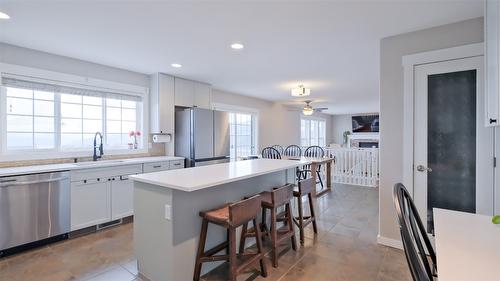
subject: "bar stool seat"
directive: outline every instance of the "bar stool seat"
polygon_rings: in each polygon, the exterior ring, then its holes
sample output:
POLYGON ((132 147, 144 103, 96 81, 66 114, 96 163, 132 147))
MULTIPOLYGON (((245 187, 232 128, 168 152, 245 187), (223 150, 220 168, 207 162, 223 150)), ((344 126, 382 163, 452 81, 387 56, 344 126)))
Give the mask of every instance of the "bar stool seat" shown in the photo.
POLYGON ((253 236, 256 240, 257 247, 257 251, 244 253, 244 249, 237 254, 236 243, 236 230, 239 226, 246 225, 251 221, 257 226, 257 218, 260 211, 261 199, 259 195, 256 195, 238 202, 224 205, 218 208, 198 213, 202 218, 202 222, 193 278, 194 281, 200 281, 202 264, 206 262, 223 261, 228 261, 230 266, 229 277, 229 281, 236 281, 237 274, 258 261, 260 264, 260 270, 263 277, 267 277, 267 271, 264 259, 264 253, 262 245, 262 235, 258 226, 253 236), (209 222, 223 227, 227 229, 227 240, 219 244, 208 250, 205 249, 209 222), (226 248, 226 254, 217 254, 226 248), (237 258, 241 258, 241 263, 237 258))
POLYGON ((228 204, 224 206, 213 210, 203 212, 199 212, 201 217, 210 221, 217 222, 223 224, 227 224, 229 221, 229 204, 228 204))

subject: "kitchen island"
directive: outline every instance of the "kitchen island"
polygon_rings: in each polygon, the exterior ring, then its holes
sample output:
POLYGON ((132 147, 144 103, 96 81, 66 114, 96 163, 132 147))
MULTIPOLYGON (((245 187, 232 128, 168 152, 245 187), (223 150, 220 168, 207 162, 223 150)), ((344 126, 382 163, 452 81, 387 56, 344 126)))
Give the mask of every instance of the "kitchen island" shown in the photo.
MULTIPOLYGON (((196 253, 201 225, 200 211, 216 208, 226 203, 240 200, 244 197, 288 183, 295 182, 295 168, 310 163, 302 161, 262 159, 256 159, 169 171, 165 171, 139 175, 131 177, 134 181, 134 252, 138 262, 138 269, 140 274, 153 281, 162 281, 173 280, 177 281, 192 280, 196 253)), ((212 247, 226 239, 226 231, 221 227, 210 225, 207 238, 206 249, 212 247)), ((202 267, 204 273, 221 263, 207 263, 202 267)))

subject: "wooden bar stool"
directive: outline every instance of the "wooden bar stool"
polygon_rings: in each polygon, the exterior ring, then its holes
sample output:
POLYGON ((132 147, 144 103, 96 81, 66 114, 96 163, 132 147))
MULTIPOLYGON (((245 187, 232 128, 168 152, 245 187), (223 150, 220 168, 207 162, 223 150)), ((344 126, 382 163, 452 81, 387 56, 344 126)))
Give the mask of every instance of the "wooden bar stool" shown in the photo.
POLYGON ((239 226, 248 224, 251 220, 255 226, 257 224, 256 220, 259 213, 262 199, 260 195, 256 195, 247 199, 234 203, 226 205, 220 208, 204 212, 200 212, 200 216, 203 218, 193 278, 196 281, 200 279, 202 263, 206 262, 223 261, 228 261, 230 266, 229 275, 229 281, 236 281, 237 274, 258 261, 260 262, 260 270, 263 277, 267 277, 267 271, 264 259, 264 253, 262 245, 262 235, 258 226, 256 227, 255 235, 257 247, 257 252, 252 252, 244 253, 243 251, 237 254, 236 245, 236 230, 239 226), (208 224, 211 223, 224 227, 228 230, 228 239, 220 244, 209 250, 205 251, 205 245, 207 236, 208 224), (226 255, 215 255, 218 253, 226 248, 226 255), (238 258, 244 258, 238 266, 238 258))
MULTIPOLYGON (((296 251, 296 243, 295 232, 292 220, 291 202, 293 198, 293 184, 289 184, 276 188, 271 191, 267 191, 260 193, 262 200, 261 206, 262 208, 262 222, 261 226, 263 233, 271 237, 272 251, 272 263, 274 267, 278 267, 278 247, 285 240, 290 239, 292 245, 292 249, 296 251), (268 208, 271 213, 271 228, 268 230, 266 219, 267 218, 266 211, 268 208), (284 226, 278 229, 277 224, 279 222, 284 222, 284 226), (278 209, 284 206, 284 211, 278 213, 278 209)), ((246 236, 254 236, 254 229, 248 230, 248 226, 244 223, 240 241, 240 252, 244 249, 246 236)))
POLYGON ((298 182, 298 190, 294 191, 293 194, 297 199, 298 203, 297 210, 298 208, 298 217, 294 217, 294 223, 298 226, 300 235, 300 241, 303 246, 304 242, 304 228, 311 223, 313 224, 314 233, 317 234, 317 229, 313 199, 313 195, 312 195, 316 188, 316 184, 313 178, 308 178, 298 182), (303 216, 303 202, 302 200, 303 196, 307 196, 309 205, 310 216, 303 216))

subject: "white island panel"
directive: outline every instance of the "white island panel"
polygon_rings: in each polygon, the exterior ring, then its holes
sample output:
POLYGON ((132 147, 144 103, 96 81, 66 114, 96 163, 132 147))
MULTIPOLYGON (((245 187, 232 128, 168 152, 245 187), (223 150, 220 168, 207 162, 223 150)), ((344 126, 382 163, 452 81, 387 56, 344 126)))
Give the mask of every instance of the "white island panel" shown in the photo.
MULTIPOLYGON (((226 203, 239 201, 245 197, 289 183, 295 182, 295 167, 303 165, 305 162, 281 160, 258 159, 191 168, 174 171, 168 171, 146 174, 134 177, 134 203, 135 207, 134 226, 134 250, 138 263, 139 273, 153 281, 192 280, 196 253, 201 224, 200 211, 208 210, 221 206, 226 203), (171 217, 166 218, 165 208, 170 208, 171 217)), ((214 246, 226 239, 226 230, 218 226, 210 225, 208 232, 206 249, 214 246)), ((204 273, 218 265, 220 263, 204 263, 202 271, 204 273)))

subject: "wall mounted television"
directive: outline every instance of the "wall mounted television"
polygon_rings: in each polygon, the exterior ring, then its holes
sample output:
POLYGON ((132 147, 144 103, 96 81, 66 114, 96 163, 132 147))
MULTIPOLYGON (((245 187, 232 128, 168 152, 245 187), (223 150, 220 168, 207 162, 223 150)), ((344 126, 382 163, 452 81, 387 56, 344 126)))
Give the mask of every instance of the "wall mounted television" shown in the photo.
POLYGON ((377 114, 372 114, 370 115, 356 115, 352 116, 352 132, 355 133, 364 133, 379 132, 379 115, 377 114))

